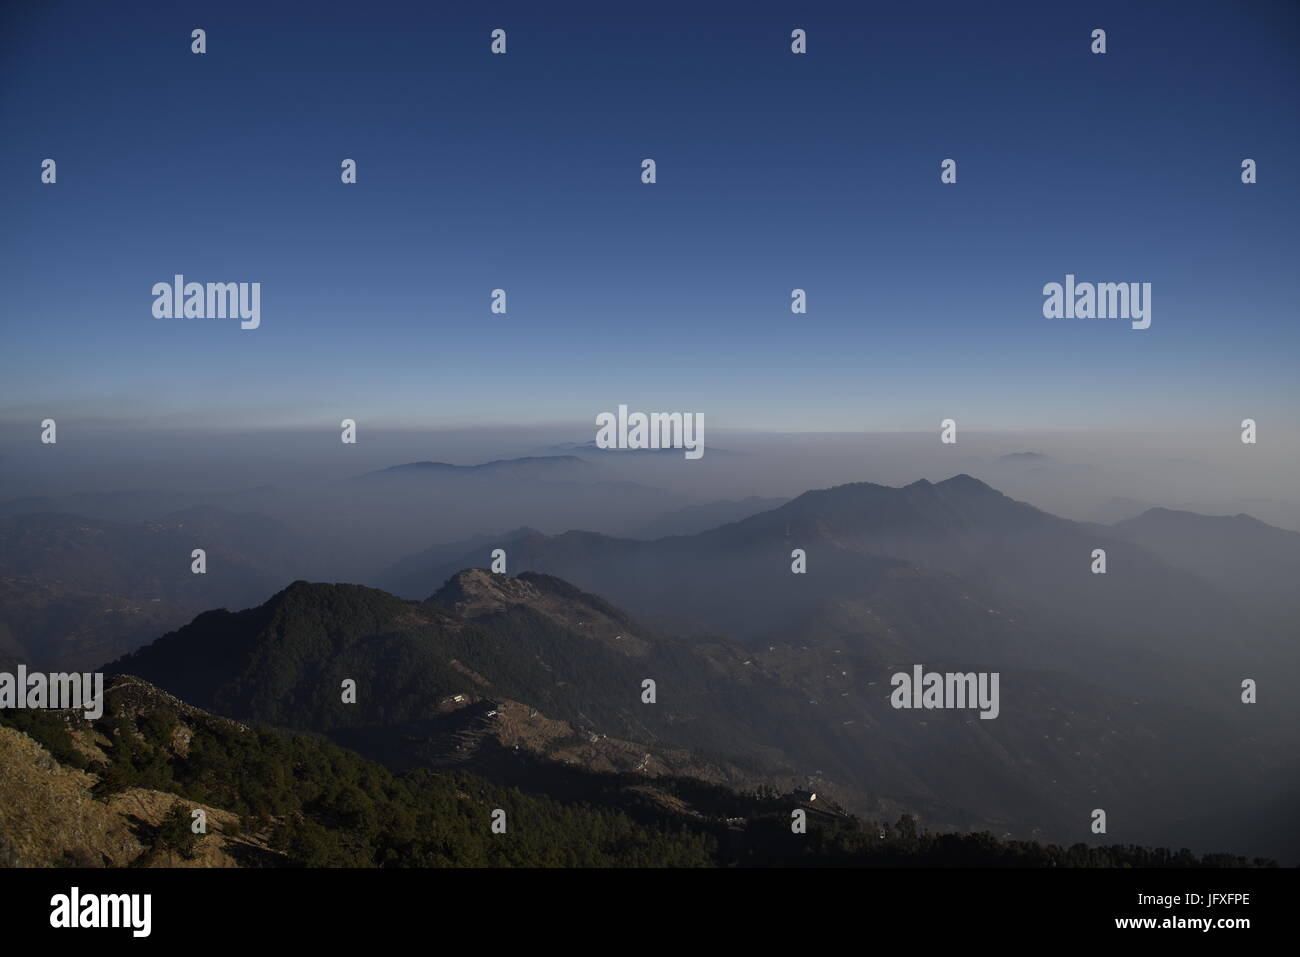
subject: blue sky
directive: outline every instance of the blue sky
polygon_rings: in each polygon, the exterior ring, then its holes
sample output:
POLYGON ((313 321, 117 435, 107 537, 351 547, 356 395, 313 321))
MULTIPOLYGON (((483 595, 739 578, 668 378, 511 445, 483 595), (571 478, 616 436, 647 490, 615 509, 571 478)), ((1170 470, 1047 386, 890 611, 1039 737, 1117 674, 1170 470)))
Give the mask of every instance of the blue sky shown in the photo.
POLYGON ((351 416, 371 426, 585 422, 614 407, 701 411, 718 427, 792 430, 933 428, 947 415, 974 429, 1195 425, 1253 417, 1281 424, 1299 405, 1295 280, 1300 191, 1296 176, 1300 6, 1292 3, 543 4, 227 4, 8 4, 0 15, 0 254, 5 265, 0 417, 183 428, 309 426, 351 416), (1041 287, 1070 273, 1082 280, 1152 282, 1153 327, 1135 332, 1124 321, 1044 320, 1041 287), (245 332, 229 320, 155 320, 150 287, 180 272, 193 281, 261 281, 262 328, 245 332), (508 30, 508 55, 487 52, 492 28, 508 30), (508 290, 509 315, 489 313, 489 291, 508 290), (809 291, 809 315, 789 313, 793 287, 809 291), (809 54, 789 53, 792 28, 808 30, 809 54), (1239 183, 1242 158, 1259 162, 1259 184, 1239 183), (1107 29, 1108 54, 1089 54, 1092 28, 1107 29), (343 157, 359 162, 357 185, 338 182, 343 157), (40 184, 40 160, 58 160, 58 184, 40 184), (957 159, 958 184, 939 183, 939 162, 957 159), (208 53, 190 54, 192 28, 207 29, 208 53), (658 161, 658 183, 640 183, 642 158, 658 161))

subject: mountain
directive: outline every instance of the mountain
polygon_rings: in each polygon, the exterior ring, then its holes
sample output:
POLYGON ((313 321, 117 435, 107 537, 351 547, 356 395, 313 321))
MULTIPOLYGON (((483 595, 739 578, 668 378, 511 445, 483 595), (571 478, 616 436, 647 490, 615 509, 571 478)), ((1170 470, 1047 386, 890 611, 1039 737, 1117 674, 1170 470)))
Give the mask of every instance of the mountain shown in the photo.
POLYGON ((590 479, 599 472, 599 467, 575 455, 549 455, 496 460, 474 465, 455 465, 441 462, 425 461, 404 464, 366 473, 361 479, 366 480, 421 477, 459 477, 506 476, 514 479, 535 478, 550 480, 571 478, 590 479))
MULTIPOLYGON (((434 463, 411 463, 348 482, 324 483, 293 492, 264 488, 239 493, 271 508, 276 516, 193 503, 195 497, 124 491, 59 499, 129 519, 33 510, 41 501, 8 502, 10 514, 0 517, 0 665, 24 662, 47 669, 89 669, 117 657, 215 607, 245 608, 297 579, 371 581, 398 556, 444 532, 491 527, 499 517, 543 515, 554 521, 579 523, 595 511, 612 516, 611 529, 631 530, 693 499, 631 483, 601 480, 602 467, 571 456, 501 460, 465 467, 434 463), (198 547, 207 551, 207 574, 191 574, 191 552, 198 547), (183 501, 184 508, 162 511, 183 501)), ((486 538, 461 540, 467 550, 486 538)), ((431 558, 441 563, 446 557, 435 550, 431 558)))
POLYGON ((1251 710, 1194 706, 1156 685, 1135 696, 1025 662, 1035 638, 950 578, 931 578, 897 562, 878 566, 872 614, 806 640, 794 634, 758 647, 716 635, 682 639, 645 626, 611 603, 550 576, 526 573, 512 579, 471 568, 456 574, 426 602, 410 601, 360 586, 296 583, 255 609, 211 612, 115 664, 111 671, 138 675, 204 708, 247 721, 320 733, 398 771, 419 767, 465 770, 502 783, 573 799, 591 772, 620 773, 651 780, 685 777, 734 788, 813 786, 853 813, 878 818, 913 812, 938 829, 987 829, 1028 838, 1085 839, 1089 810, 1098 806, 1112 809, 1124 840, 1211 841, 1204 849, 1292 852, 1287 838, 1256 813, 1295 782, 1294 752, 1265 731, 1282 722, 1276 701, 1251 710), (919 662, 938 671, 999 670, 1004 694, 997 720, 982 720, 970 710, 900 711, 889 705, 890 676, 919 662), (348 678, 356 682, 356 704, 343 704, 341 690, 348 678), (656 702, 641 698, 645 678, 656 681, 656 702), (893 600, 922 611, 898 612, 893 600))
POLYGON ((1292 640, 1296 635, 1296 623, 1300 621, 1300 593, 1295 586, 1300 579, 1300 533, 1271 526, 1245 514, 1230 516, 1208 516, 1186 511, 1153 508, 1111 527, 1111 534, 1140 545, 1170 564, 1188 571, 1227 590, 1251 613, 1263 616, 1286 628, 1292 640))
POLYGON ((692 780, 574 772, 567 777, 575 799, 562 801, 496 785, 463 771, 436 772, 420 769, 400 775, 320 738, 249 726, 208 714, 133 676, 120 676, 107 683, 105 714, 92 722, 72 712, 0 711, 0 867, 663 867, 856 865, 861 866, 1170 867, 1270 865, 1270 861, 1118 845, 1064 847, 998 839, 988 833, 942 834, 920 828, 905 815, 894 825, 861 821, 799 795, 743 794, 692 780), (803 808, 809 818, 807 834, 793 835, 789 826, 791 808, 803 808), (204 812, 205 834, 191 830, 195 810, 204 812), (503 814, 506 834, 495 834, 489 824, 503 814))
MULTIPOLYGON (((497 783, 573 799, 597 772, 657 780, 684 778, 742 790, 813 786, 851 812, 880 819, 913 812, 934 827, 1074 839, 1081 805, 1121 808, 1127 838, 1287 855, 1295 842, 1277 827, 1277 810, 1297 793, 1297 708, 1281 690, 1300 677, 1288 591, 1289 534, 1242 518, 1224 530, 1219 520, 1157 513, 1119 528, 1072 522, 1015 501, 967 475, 895 488, 861 483, 820 490, 705 531, 644 541, 578 530, 549 535, 526 526, 428 549, 392 567, 383 581, 404 597, 360 586, 296 583, 304 566, 352 561, 347 530, 373 513, 343 507, 311 537, 257 516, 199 507, 134 525, 39 513, 0 520, 0 665, 90 666, 173 630, 110 670, 140 675, 199 707, 242 720, 322 734, 400 773, 418 767, 471 772, 497 783), (897 711, 888 702, 891 676, 919 664, 929 671, 1000 673, 1004 698, 996 721, 963 711, 897 711), (1265 579, 1212 563, 1215 541, 1253 567, 1276 564, 1278 575, 1265 579), (208 550, 209 576, 191 576, 188 555, 198 538, 208 550), (505 548, 511 578, 482 571, 496 547, 505 548), (1247 707, 1239 698, 1243 678, 1259 680, 1260 699, 1247 707), (339 700, 344 679, 357 681, 357 704, 339 700), (1107 574, 1090 572, 1096 547, 1107 552, 1107 574), (790 573, 795 549, 805 552, 806 574, 790 573), (645 679, 656 681, 657 702, 640 700, 645 679)), ((385 501, 402 520, 405 483, 428 503, 426 479, 415 474, 351 483, 358 501, 385 501)), ((482 493, 580 487, 588 497, 605 484, 475 479, 482 493)))
MULTIPOLYGON (((279 726, 337 734, 361 751, 384 757, 394 765, 433 764, 465 757, 441 746, 463 744, 459 736, 488 710, 511 710, 493 725, 535 739, 543 756, 568 747, 572 736, 613 740, 632 769, 679 717, 677 709, 645 709, 639 698, 646 669, 675 682, 678 694, 706 695, 710 686, 701 661, 682 645, 655 640, 616 609, 561 582, 541 576, 504 580, 475 569, 455 578, 430 602, 410 602, 361 586, 296 583, 259 607, 238 613, 212 612, 113 665, 111 671, 137 674, 205 708, 279 726), (358 702, 347 706, 335 692, 348 677, 358 683, 358 702), (527 702, 528 708, 500 707, 510 701, 527 702), (637 748, 622 747, 622 738, 636 739, 637 748), (534 711, 532 724, 515 712, 534 711), (194 669, 195 659, 208 661, 211 667, 194 669)), ((748 780, 740 769, 686 755, 664 754, 653 761, 711 779, 748 780)), ((705 751, 721 734, 713 724, 689 728, 678 738, 705 751)), ((612 752, 600 760, 619 763, 612 752)))
MULTIPOLYGON (((1227 592, 1230 583, 1204 579, 1103 528, 1062 519, 1007 497, 972 477, 961 475, 936 484, 921 481, 899 488, 860 483, 808 492, 779 507, 708 531, 648 542, 580 532, 503 541, 511 571, 532 570, 552 574, 607 597, 668 631, 718 632, 758 644, 785 635, 817 636, 872 627, 873 616, 888 608, 892 624, 924 641, 936 636, 946 619, 963 623, 951 640, 969 648, 990 628, 1019 632, 1028 659, 1059 665, 1063 656, 1096 660, 1095 640, 1130 653, 1188 656, 1257 665, 1278 647, 1263 632, 1228 648, 1221 636, 1239 632, 1250 616, 1227 592), (971 602, 988 611, 993 620, 971 630, 953 605, 971 602), (792 551, 798 547, 807 554, 807 574, 791 574, 792 551), (1090 572, 1096 547, 1107 551, 1107 574, 1090 572)), ((486 564, 486 555, 467 553, 438 565, 427 555, 427 592, 462 566, 486 564)))

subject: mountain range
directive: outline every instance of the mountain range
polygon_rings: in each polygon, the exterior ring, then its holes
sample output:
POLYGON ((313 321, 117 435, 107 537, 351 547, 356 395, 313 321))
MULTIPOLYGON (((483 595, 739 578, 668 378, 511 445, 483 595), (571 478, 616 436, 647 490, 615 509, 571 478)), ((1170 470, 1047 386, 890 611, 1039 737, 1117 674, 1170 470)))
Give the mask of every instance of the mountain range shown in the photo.
MULTIPOLYGON (((297 581, 285 588, 268 584, 303 560, 276 524, 217 510, 197 510, 138 527, 45 514, 0 519, 8 563, 0 655, 72 662, 76 653, 121 653, 153 629, 170 633, 112 663, 109 672, 137 676, 199 708, 240 721, 318 734, 399 772, 436 767, 567 799, 586 792, 591 773, 688 779, 730 789, 813 787, 851 813, 890 820, 906 811, 943 830, 984 829, 1016 839, 1086 840, 1089 811, 1109 808, 1113 833, 1126 840, 1289 857, 1300 853, 1296 835, 1278 827, 1279 811, 1297 798, 1296 709, 1283 691, 1297 674, 1290 575, 1298 536, 1243 517, 1225 519, 1156 510, 1112 527, 1071 522, 1013 500, 967 475, 895 488, 859 483, 811 492, 707 530, 646 540, 576 530, 549 535, 528 527, 437 545, 395 563, 370 586, 297 581), (918 666, 942 672, 998 672, 1003 690, 1000 715, 988 722, 972 711, 898 711, 889 702, 892 675, 918 666), (22 610, 40 581, 84 602, 85 633, 71 641, 56 615, 22 610), (95 604, 113 595, 155 609, 126 637, 94 634, 95 604), (221 570, 203 592, 183 561, 195 533, 212 543, 221 570), (494 548, 505 549, 508 576, 484 569, 494 548), (1240 702, 1242 678, 1260 681, 1259 703, 1240 702), (344 680, 356 681, 356 704, 340 700, 344 680), (1093 574, 1096 549, 1106 551, 1106 574, 1093 574), (655 682, 656 702, 641 700, 647 678, 655 682)), ((418 464, 396 470, 400 483, 428 471, 418 464)))

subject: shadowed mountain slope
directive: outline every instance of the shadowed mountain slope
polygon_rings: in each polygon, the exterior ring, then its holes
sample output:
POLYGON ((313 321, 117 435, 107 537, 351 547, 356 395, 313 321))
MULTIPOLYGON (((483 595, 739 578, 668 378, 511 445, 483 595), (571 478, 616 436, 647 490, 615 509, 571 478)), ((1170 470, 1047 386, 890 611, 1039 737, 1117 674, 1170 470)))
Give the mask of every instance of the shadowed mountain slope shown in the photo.
MULTIPOLYGON (((556 766, 656 776, 681 775, 744 789, 767 782, 784 789, 809 782, 857 813, 889 817, 909 809, 940 828, 992 828, 1020 836, 1084 836, 1090 807, 1117 808, 1126 839, 1180 841, 1195 832, 1236 850, 1275 846, 1280 835, 1256 833, 1250 812, 1294 784, 1295 762, 1267 730, 1279 717, 1274 703, 1251 709, 1200 709, 1156 686, 1136 695, 1017 661, 1032 635, 958 593, 942 597, 943 578, 924 583, 936 596, 923 617, 913 611, 905 632, 892 624, 887 601, 872 606, 873 628, 841 630, 828 621, 819 640, 775 640, 757 647, 721 637, 671 638, 644 626, 610 603, 553 577, 529 573, 513 579, 469 569, 454 576, 430 601, 414 602, 361 586, 296 583, 256 609, 209 613, 116 664, 114 670, 139 675, 199 705, 237 718, 321 733, 394 767, 462 767, 520 786, 562 787, 556 766), (1002 679, 999 717, 982 721, 975 710, 899 711, 889 704, 890 675, 918 663, 939 671, 999 670, 1002 679), (1190 822, 1209 814, 1222 826, 1192 832, 1190 822), (356 704, 342 702, 344 681, 356 681, 356 704), (655 704, 641 698, 647 677, 656 683, 655 704)), ((884 576, 912 574, 886 562, 884 576)), ((891 591, 891 597, 916 606, 915 596, 891 591)))

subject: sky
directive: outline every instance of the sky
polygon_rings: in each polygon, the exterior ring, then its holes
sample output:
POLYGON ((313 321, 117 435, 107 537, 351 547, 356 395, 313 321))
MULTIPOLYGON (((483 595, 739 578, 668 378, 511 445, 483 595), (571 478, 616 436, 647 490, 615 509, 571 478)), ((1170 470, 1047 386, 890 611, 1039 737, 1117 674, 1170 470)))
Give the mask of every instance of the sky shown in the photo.
POLYGON ((335 429, 342 418, 391 429, 583 422, 617 408, 702 412, 715 430, 935 430, 946 416, 971 429, 1227 429, 1252 416, 1275 435, 1296 433, 1300 352, 1296 315, 1300 5, 1292 3, 387 3, 9 3, 0 8, 0 269, 0 423, 17 427, 49 416, 83 429, 335 429), (1080 281, 1152 283, 1152 327, 1139 332, 1122 320, 1044 319, 1042 287, 1070 273, 1080 281), (234 320, 155 319, 151 288, 179 273, 194 282, 261 282, 261 328, 244 332, 234 320), (508 291, 507 315, 489 312, 491 289, 508 291), (791 289, 807 290, 808 314, 790 313, 791 289), (507 55, 489 53, 492 29, 507 30, 507 55), (808 54, 790 53, 792 29, 807 30, 808 54), (357 184, 340 183, 342 159, 358 161, 357 184), (1242 159, 1257 160, 1258 183, 1241 184, 1242 159), (1090 53, 1092 29, 1107 30, 1107 53, 1090 53), (193 28, 207 30, 207 53, 190 53, 193 28), (958 182, 940 183, 943 159, 957 160, 958 182), (43 159, 57 160, 57 184, 41 183, 43 159), (657 183, 641 183, 641 160, 657 161, 657 183))

